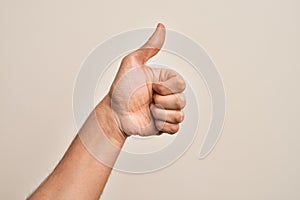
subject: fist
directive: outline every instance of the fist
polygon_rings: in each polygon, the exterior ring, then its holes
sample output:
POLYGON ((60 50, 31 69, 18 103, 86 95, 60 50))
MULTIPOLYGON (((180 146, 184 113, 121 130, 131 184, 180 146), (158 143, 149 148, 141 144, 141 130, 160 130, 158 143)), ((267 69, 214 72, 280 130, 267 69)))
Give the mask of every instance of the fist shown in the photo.
POLYGON ((173 134, 179 131, 179 123, 183 121, 184 117, 183 109, 186 102, 183 92, 185 88, 185 82, 182 76, 173 70, 161 68, 152 68, 146 65, 146 62, 160 51, 165 39, 165 26, 159 23, 156 30, 146 43, 141 47, 123 58, 119 69, 108 94, 111 103, 111 107, 114 118, 123 134, 127 136, 134 135, 146 136, 155 135, 163 133, 173 134))

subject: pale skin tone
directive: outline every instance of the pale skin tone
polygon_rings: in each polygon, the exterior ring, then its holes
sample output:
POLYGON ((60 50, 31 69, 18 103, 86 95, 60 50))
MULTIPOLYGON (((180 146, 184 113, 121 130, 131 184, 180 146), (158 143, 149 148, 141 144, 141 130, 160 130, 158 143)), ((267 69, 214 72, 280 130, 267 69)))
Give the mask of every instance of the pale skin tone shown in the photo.
MULTIPOLYGON (((162 133, 175 134, 179 129, 179 123, 183 121, 184 115, 182 110, 185 105, 185 99, 182 92, 185 88, 185 83, 182 77, 173 70, 152 68, 145 65, 147 61, 158 53, 164 43, 165 35, 165 25, 159 24, 153 34, 143 46, 123 58, 118 72, 114 80, 109 92, 101 102, 94 109, 98 122, 109 141, 121 150, 126 138, 132 135, 139 135, 143 136, 158 135, 162 133), (138 77, 133 80, 132 77, 138 77)), ((28 199, 33 200, 55 199, 90 200, 99 199, 111 172, 112 167, 102 163, 90 154, 78 135, 77 135, 62 159, 54 170, 49 176, 28 199)), ((110 159, 113 161, 117 160, 118 153, 114 153, 110 159)), ((106 152, 111 150, 103 148, 100 149, 106 152)))

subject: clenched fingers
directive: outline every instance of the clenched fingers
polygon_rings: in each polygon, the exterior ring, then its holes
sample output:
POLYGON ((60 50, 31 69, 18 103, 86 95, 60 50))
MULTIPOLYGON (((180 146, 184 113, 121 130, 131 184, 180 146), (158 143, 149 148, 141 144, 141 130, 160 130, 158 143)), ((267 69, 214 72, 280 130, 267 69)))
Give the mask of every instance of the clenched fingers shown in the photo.
POLYGON ((165 96, 157 94, 154 94, 153 96, 153 100, 155 104, 158 104, 162 106, 163 108, 173 110, 180 110, 184 108, 186 104, 186 101, 185 96, 183 93, 179 93, 177 94, 165 95, 165 96))
POLYGON ((154 118, 161 121, 165 121, 169 123, 176 124, 180 123, 182 122, 184 118, 184 114, 182 110, 166 110, 162 108, 156 106, 152 104, 150 107, 151 112, 154 118))

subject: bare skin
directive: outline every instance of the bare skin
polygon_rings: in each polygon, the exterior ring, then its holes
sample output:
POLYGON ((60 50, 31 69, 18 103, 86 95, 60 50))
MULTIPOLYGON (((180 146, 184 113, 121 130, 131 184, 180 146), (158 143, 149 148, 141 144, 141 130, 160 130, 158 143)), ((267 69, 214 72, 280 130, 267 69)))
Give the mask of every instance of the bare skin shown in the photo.
MULTIPOLYGON (((97 121, 106 137, 117 148, 117 152, 111 152, 109 148, 101 145, 99 149, 109 155, 113 165, 127 137, 131 135, 139 135, 143 136, 158 135, 162 133, 175 134, 179 129, 179 123, 183 121, 184 116, 182 110, 185 105, 185 99, 182 92, 185 88, 185 83, 183 79, 179 74, 172 70, 166 69, 157 69, 146 66, 146 62, 152 57, 158 53, 162 46, 165 38, 165 27, 160 23, 156 30, 146 43, 142 47, 126 56, 122 60, 119 70, 114 80, 109 92, 101 102, 95 107, 94 111, 97 121)), ((90 153, 87 145, 84 145, 79 136, 76 136, 66 153, 55 169, 49 176, 28 199, 33 200, 37 199, 42 200, 46 199, 53 200, 67 199, 78 200, 87 200, 99 199, 113 167, 102 163, 90 153)), ((96 138, 96 133, 90 133, 91 136, 96 138)), ((83 129, 80 131, 89 131, 89 129, 83 129)))

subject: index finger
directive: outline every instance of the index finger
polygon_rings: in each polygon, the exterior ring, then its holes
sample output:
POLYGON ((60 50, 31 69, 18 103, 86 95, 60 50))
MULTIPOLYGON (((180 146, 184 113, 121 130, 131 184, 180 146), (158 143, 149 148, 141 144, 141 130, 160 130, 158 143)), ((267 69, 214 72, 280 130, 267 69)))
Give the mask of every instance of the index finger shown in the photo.
POLYGON ((165 80, 160 80, 157 82, 152 83, 152 87, 154 91, 161 95, 167 95, 179 93, 183 92, 186 86, 185 82, 182 76, 175 72, 176 73, 171 76, 165 78, 168 78, 165 80))

